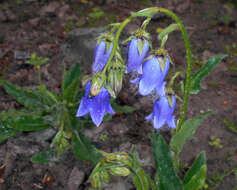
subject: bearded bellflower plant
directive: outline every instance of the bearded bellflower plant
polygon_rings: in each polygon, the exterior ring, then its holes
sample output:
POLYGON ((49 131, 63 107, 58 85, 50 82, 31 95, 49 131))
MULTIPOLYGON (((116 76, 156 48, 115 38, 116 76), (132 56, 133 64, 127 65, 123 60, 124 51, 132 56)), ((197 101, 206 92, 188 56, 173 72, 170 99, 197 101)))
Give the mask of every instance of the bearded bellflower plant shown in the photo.
MULTIPOLYGON (((90 112, 93 121, 97 126, 100 124, 105 113, 113 114, 114 112, 110 105, 110 96, 115 99, 122 87, 122 83, 124 70, 121 68, 127 68, 125 73, 136 72, 139 76, 130 82, 138 84, 138 92, 143 96, 145 96, 156 93, 152 112, 144 119, 152 121, 154 129, 152 136, 152 145, 155 163, 157 170, 155 181, 148 177, 139 165, 135 149, 131 155, 124 152, 112 153, 107 153, 100 151, 102 158, 91 174, 90 179, 93 187, 101 189, 104 182, 109 183, 109 174, 123 176, 132 175, 134 184, 138 190, 160 189, 161 190, 198 190, 205 186, 206 168, 205 153, 201 153, 183 180, 178 176, 179 164, 179 153, 181 152, 183 144, 190 139, 190 134, 192 136, 204 117, 210 113, 210 111, 190 120, 185 121, 190 88, 192 92, 191 79, 191 52, 188 38, 186 30, 182 22, 175 14, 168 10, 162 8, 154 7, 135 12, 123 22, 109 25, 113 29, 108 33, 115 36, 111 39, 112 49, 106 52, 110 54, 108 58, 106 53, 100 53, 96 48, 95 56, 100 55, 107 58, 102 60, 98 69, 92 69, 94 73, 92 79, 92 84, 86 86, 86 95, 82 99, 78 111, 78 116, 82 116, 90 112), (187 56, 187 69, 185 81, 183 84, 183 99, 177 96, 183 103, 180 115, 176 122, 174 114, 176 103, 176 96, 172 88, 174 81, 181 72, 171 73, 171 77, 166 89, 166 83, 165 79, 169 71, 172 61, 164 47, 168 39, 168 35, 176 30, 180 30, 184 38, 187 56), (150 35, 146 32, 146 27, 149 23, 152 17, 159 12, 164 13, 171 17, 176 23, 170 25, 158 34, 158 38, 161 42, 161 46, 153 50, 150 35), (136 31, 124 42, 127 42, 127 57, 126 64, 122 59, 118 41, 123 28, 136 17, 146 17, 141 27, 136 31), (159 132, 166 125, 173 130, 173 136, 170 142, 170 149, 159 132), (85 111, 81 111, 84 106, 85 111), (170 152, 173 151, 173 156, 170 152), (89 87, 91 93, 89 94, 89 87)), ((207 71, 208 64, 202 69, 207 71)), ((104 52, 105 46, 103 43, 104 52)))
MULTIPOLYGON (((192 165, 187 170, 185 174, 180 169, 179 156, 185 143, 191 139, 204 118, 212 112, 208 111, 191 119, 186 120, 187 107, 190 93, 197 94, 200 90, 200 81, 226 56, 216 56, 211 58, 194 74, 191 69, 192 55, 188 35, 182 21, 172 12, 166 9, 158 7, 152 7, 133 13, 122 22, 109 25, 106 32, 97 39, 92 66, 92 74, 81 81, 79 63, 75 64, 63 77, 62 86, 62 95, 57 95, 49 91, 42 83, 39 72, 39 88, 26 90, 1 79, 0 83, 8 93, 15 97, 17 101, 27 108, 22 111, 0 112, 0 130, 4 135, 0 137, 0 143, 7 138, 15 135, 20 131, 32 131, 45 129, 52 126, 58 130, 50 147, 57 147, 57 153, 60 154, 69 148, 69 144, 72 143, 72 148, 76 157, 91 163, 95 166, 89 178, 94 189, 101 189, 104 183, 109 183, 110 175, 119 176, 126 176, 131 175, 134 184, 138 190, 199 190, 206 187, 205 181, 207 170, 205 152, 201 152, 192 165), (106 114, 114 114, 115 112, 111 105, 111 100, 117 97, 122 87, 125 70, 129 73, 135 71, 139 76, 132 83, 138 83, 138 92, 144 97, 156 93, 152 109, 145 119, 153 122, 153 129, 151 126, 151 143, 156 171, 154 179, 148 176, 140 165, 135 147, 130 153, 123 152, 107 153, 94 147, 88 138, 83 133, 83 127, 93 122, 96 126, 100 126, 106 114), (165 47, 169 35, 176 30, 180 31, 183 37, 186 51, 187 62, 186 73, 182 71, 170 71, 172 61, 165 47), (152 17, 158 13, 162 13, 172 18, 175 23, 171 24, 162 30, 158 35, 160 46, 153 49, 151 35, 146 32, 146 28, 150 22, 152 17), (139 29, 132 33, 132 36, 127 39, 127 61, 123 60, 119 44, 120 36, 125 26, 135 18, 145 18, 143 23, 139 29), (172 130, 172 136, 168 145, 161 135, 161 131, 166 125, 172 130), (182 104, 180 112, 174 115, 177 98, 182 104), (84 97, 81 96, 79 85, 80 81, 84 82, 85 88, 84 97), (182 73, 186 80, 175 80, 182 73), (181 88, 175 91, 172 88, 174 83, 181 88), (92 122, 85 118, 85 114, 90 114, 92 122), (182 83, 177 85, 177 81, 182 83), (78 98, 80 102, 78 107, 78 98), (182 173, 182 177, 178 175, 182 173)), ((47 163, 55 158, 51 150, 31 158, 33 162, 47 163)), ((42 65, 43 61, 32 56, 31 61, 36 66, 42 65)))

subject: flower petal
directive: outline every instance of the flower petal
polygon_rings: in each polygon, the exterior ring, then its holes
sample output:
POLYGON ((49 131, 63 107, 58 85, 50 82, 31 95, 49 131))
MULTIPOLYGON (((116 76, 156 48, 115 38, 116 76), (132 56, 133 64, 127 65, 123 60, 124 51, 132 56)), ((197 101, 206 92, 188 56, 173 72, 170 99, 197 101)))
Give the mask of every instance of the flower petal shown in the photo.
POLYGON ((160 117, 165 118, 166 121, 172 113, 170 112, 171 110, 171 108, 169 104, 168 100, 166 96, 162 96, 159 100, 158 103, 160 111, 160 117))
POLYGON ((141 80, 139 84, 139 93, 144 96, 149 94, 156 86, 160 85, 160 84, 163 80, 162 74, 160 66, 156 57, 153 57, 153 58, 146 61, 143 66, 143 74, 141 78, 141 80))
POLYGON ((87 83, 85 89, 85 97, 87 97, 88 98, 90 93, 91 83, 93 82, 90 81, 88 82, 87 83))
MULTIPOLYGON (((106 52, 106 46, 107 46, 105 42, 106 41, 101 41, 96 47, 94 53, 94 62, 93 60, 92 68, 93 72, 98 73, 96 72, 101 72, 106 64, 107 60, 105 59, 109 59, 107 57, 109 56, 111 52, 106 52)), ((112 51, 112 47, 110 47, 111 49, 112 51)))
POLYGON ((154 116, 153 112, 144 118, 147 120, 152 120, 154 116))
MULTIPOLYGON (((104 53, 104 55, 103 60, 105 64, 106 64, 109 58, 112 51, 113 45, 114 44, 110 44, 109 49, 107 52, 107 47, 104 53)), ((101 71, 102 71, 102 70, 101 69, 101 71)))
POLYGON ((159 129, 162 128, 165 123, 165 119, 163 118, 159 118, 155 116, 153 122, 153 124, 155 129, 159 129))
POLYGON ((106 106, 106 111, 110 114, 115 114, 116 113, 113 109, 110 103, 110 101, 106 106))
POLYGON ((141 78, 139 77, 137 78, 136 78, 132 80, 129 81, 133 84, 136 84, 140 82, 141 78))
POLYGON ((137 61, 139 54, 137 44, 137 39, 136 38, 132 39, 128 44, 128 48, 127 46, 128 52, 127 68, 127 71, 128 73, 132 71, 132 70, 136 68, 138 60, 137 61))
POLYGON ((168 121, 167 119, 167 123, 170 128, 176 128, 175 119, 175 118, 173 115, 168 121))
POLYGON ((103 120, 104 114, 105 114, 105 110, 103 106, 102 107, 103 103, 101 105, 101 101, 100 103, 96 98, 94 98, 92 103, 91 104, 90 109, 90 113, 93 123, 98 127, 100 125, 103 120))
POLYGON ((138 45, 138 40, 141 40, 142 42, 142 39, 133 38, 128 44, 127 49, 128 58, 127 61, 127 65, 126 72, 128 73, 132 71, 132 70, 136 70, 139 74, 142 74, 142 65, 143 61, 147 54, 149 50, 149 44, 147 40, 143 41, 143 47, 141 54, 139 54, 138 45))
POLYGON ((104 107, 105 111, 106 111, 110 114, 115 114, 115 112, 112 107, 110 103, 110 99, 111 97, 107 90, 104 88, 102 89, 103 93, 102 91, 103 95, 103 98, 101 98, 103 102, 103 105, 105 108, 104 107))
POLYGON ((136 70, 138 74, 143 74, 142 69, 142 64, 139 64, 141 65, 137 67, 136 70))
POLYGON ((88 113, 89 111, 89 102, 87 100, 89 99, 85 98, 82 98, 77 112, 76 117, 80 117, 88 113))
POLYGON ((156 91, 159 96, 165 96, 166 94, 165 85, 166 87, 166 82, 164 82, 156 86, 156 91))

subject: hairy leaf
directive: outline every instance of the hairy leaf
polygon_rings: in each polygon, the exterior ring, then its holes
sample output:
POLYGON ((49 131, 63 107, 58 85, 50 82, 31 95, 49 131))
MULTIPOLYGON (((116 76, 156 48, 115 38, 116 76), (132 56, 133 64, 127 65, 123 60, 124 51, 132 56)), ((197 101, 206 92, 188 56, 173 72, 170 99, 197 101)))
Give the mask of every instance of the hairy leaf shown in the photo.
POLYGON ((33 115, 20 115, 22 116, 11 117, 1 122, 9 128, 20 131, 36 131, 45 129, 51 127, 50 125, 46 124, 44 118, 39 116, 33 115))
POLYGON ((214 56, 209 59, 200 69, 191 76, 191 81, 190 92, 191 94, 195 94, 199 93, 200 89, 201 89, 200 84, 202 79, 210 73, 214 68, 222 59, 226 57, 226 55, 222 55, 224 56, 214 56))
POLYGON ((99 161, 101 157, 99 152, 96 149, 91 143, 87 137, 82 134, 75 131, 73 134, 72 139, 72 148, 74 153, 76 157, 82 160, 87 161, 93 164, 94 165, 96 165, 99 161))
POLYGON ((178 176, 176 174, 173 165, 173 161, 171 153, 168 146, 162 136, 157 133, 159 132, 154 132, 152 136, 152 146, 153 154, 157 171, 158 180, 159 180, 158 186, 159 190, 166 190, 170 189, 175 190, 183 190, 183 187, 182 182, 178 176))
POLYGON ((133 178, 133 182, 135 185, 137 190, 149 190, 149 182, 150 184, 149 178, 142 168, 140 167, 136 151, 136 149, 133 149, 132 156, 132 162, 131 160, 132 166, 132 173, 131 173, 133 178))
POLYGON ((77 63, 65 74, 63 81, 62 87, 63 95, 64 100, 67 100, 69 102, 74 102, 75 100, 75 96, 79 95, 78 94, 79 86, 80 79, 81 81, 80 65, 81 64, 77 63))
POLYGON ((45 106, 42 101, 42 97, 37 94, 36 92, 31 89, 28 89, 26 90, 22 88, 12 84, 12 83, 5 81, 4 80, 3 86, 7 92, 9 94, 13 96, 19 103, 32 110, 39 109, 45 109, 45 106))
POLYGON ((200 125, 203 119, 208 115, 212 113, 213 112, 209 111, 205 113, 194 118, 188 120, 184 122, 184 123, 181 127, 181 128, 172 138, 170 144, 170 148, 175 152, 179 154, 181 152, 183 145, 193 137, 196 131, 200 125))
POLYGON ((10 128, 9 128, 5 126, 0 124, 0 143, 2 143, 8 139, 8 138, 13 137, 18 133, 20 132, 20 131, 10 128))
POLYGON ((192 176, 192 177, 188 182, 188 183, 184 185, 184 190, 198 190, 204 187, 205 183, 207 168, 207 166, 206 165, 202 165, 202 167, 198 170, 196 174, 192 176))
POLYGON ((54 157, 53 151, 50 150, 45 152, 41 152, 38 154, 34 155, 31 157, 31 161, 34 163, 46 164, 46 165, 53 160, 53 155, 54 157))
POLYGON ((134 107, 125 105, 123 106, 118 105, 114 102, 111 103, 111 104, 113 108, 116 113, 131 113, 135 111, 137 109, 135 108, 134 107))
MULTIPOLYGON (((191 181, 195 175, 199 175, 198 174, 204 165, 205 167, 206 165, 206 156, 205 152, 201 152, 197 159, 194 162, 192 166, 187 172, 185 175, 184 179, 183 180, 184 185, 186 185, 191 182, 191 181)), ((201 180, 203 181, 204 179, 204 182, 201 183, 204 183, 205 181, 205 179, 205 178, 201 180)))

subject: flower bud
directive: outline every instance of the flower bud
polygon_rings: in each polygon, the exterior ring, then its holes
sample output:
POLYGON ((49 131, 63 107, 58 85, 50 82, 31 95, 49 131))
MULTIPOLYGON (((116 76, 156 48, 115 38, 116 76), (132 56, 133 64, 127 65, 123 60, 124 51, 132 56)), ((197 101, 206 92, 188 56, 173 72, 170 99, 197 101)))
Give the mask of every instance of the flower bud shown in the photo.
POLYGON ((130 170, 128 168, 124 167, 114 167, 110 168, 110 171, 111 175, 118 176, 128 176, 130 174, 130 170))
POLYGON ((102 185, 102 183, 100 178, 100 174, 98 171, 97 174, 96 172, 94 176, 93 174, 93 177, 91 179, 91 183, 94 188, 101 189, 102 185))
POLYGON ((103 169, 100 173, 100 175, 103 181, 107 183, 109 183, 110 179, 110 178, 109 174, 107 170, 103 169))
POLYGON ((94 78, 93 76, 92 83, 90 91, 90 95, 92 96, 95 96, 99 94, 101 88, 103 87, 105 79, 106 78, 104 74, 97 74, 94 78))
POLYGON ((116 96, 120 91, 122 87, 122 84, 124 72, 125 71, 124 66, 121 62, 117 61, 114 65, 113 67, 112 65, 110 72, 109 70, 108 79, 108 83, 112 91, 112 92, 111 96, 116 97, 116 96))

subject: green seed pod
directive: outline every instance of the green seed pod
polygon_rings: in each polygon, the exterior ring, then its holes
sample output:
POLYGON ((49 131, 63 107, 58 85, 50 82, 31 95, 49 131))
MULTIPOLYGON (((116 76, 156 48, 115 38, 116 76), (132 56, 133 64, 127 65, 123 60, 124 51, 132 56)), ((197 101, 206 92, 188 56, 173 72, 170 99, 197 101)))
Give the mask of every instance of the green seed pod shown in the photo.
POLYGON ((110 171, 111 175, 118 176, 128 176, 130 174, 130 170, 128 168, 124 167, 114 167, 110 168, 110 171))
POLYGON ((100 73, 101 74, 97 74, 94 78, 93 76, 91 88, 90 90, 90 94, 91 96, 95 96, 99 94, 100 90, 103 86, 105 81, 106 76, 105 75, 100 73))
POLYGON ((104 169, 104 171, 103 169, 100 173, 100 175, 102 179, 105 183, 109 183, 110 179, 110 177, 108 171, 104 169))
POLYGON ((125 71, 124 66, 120 61, 115 61, 117 62, 114 62, 112 67, 110 69, 108 76, 108 84, 110 87, 112 91, 112 92, 111 96, 116 97, 117 95, 120 91, 122 87, 122 84, 124 72, 125 71))
POLYGON ((101 189, 102 185, 102 183, 100 177, 99 172, 95 173, 95 174, 91 179, 91 183, 93 188, 97 189, 101 189))

